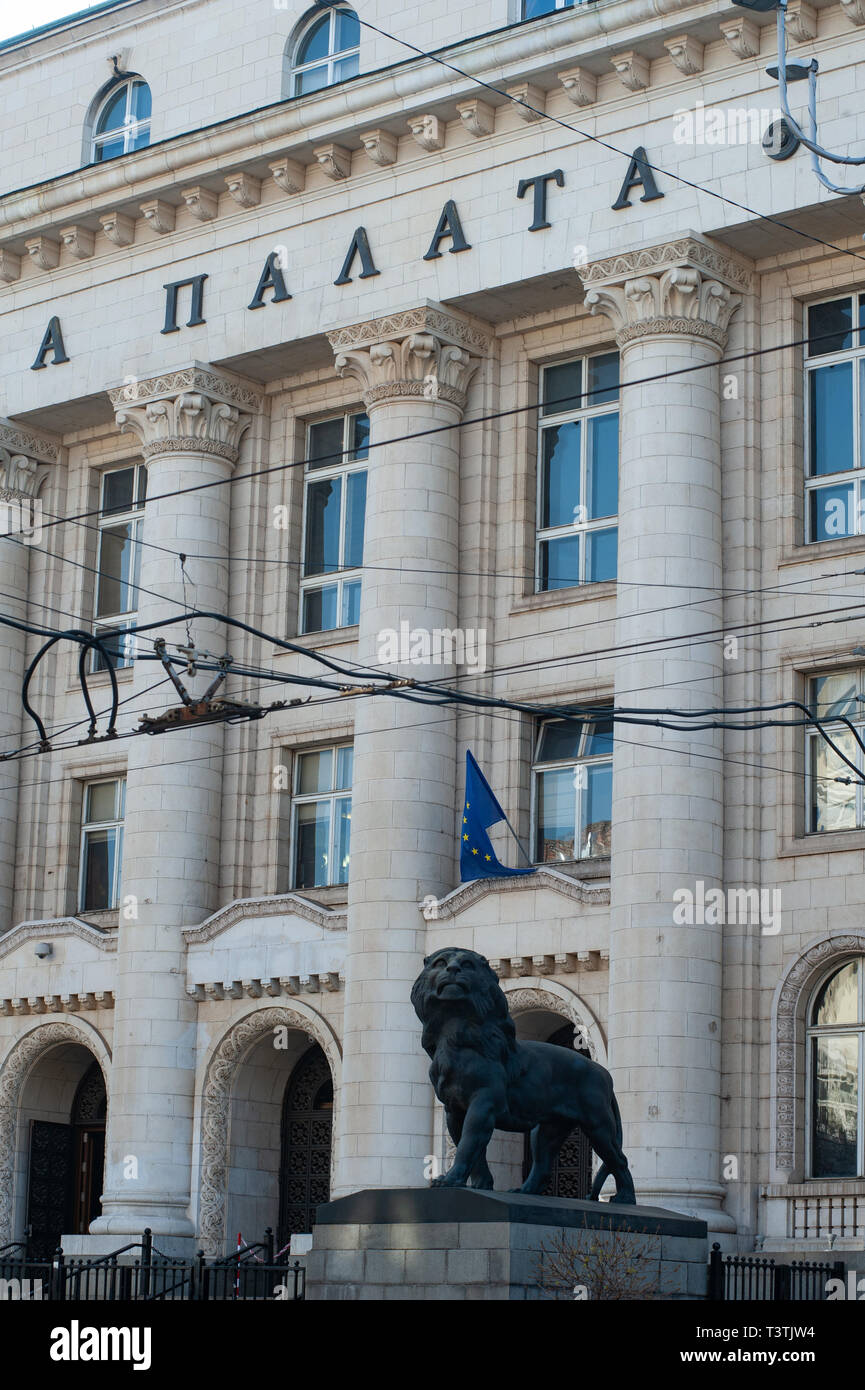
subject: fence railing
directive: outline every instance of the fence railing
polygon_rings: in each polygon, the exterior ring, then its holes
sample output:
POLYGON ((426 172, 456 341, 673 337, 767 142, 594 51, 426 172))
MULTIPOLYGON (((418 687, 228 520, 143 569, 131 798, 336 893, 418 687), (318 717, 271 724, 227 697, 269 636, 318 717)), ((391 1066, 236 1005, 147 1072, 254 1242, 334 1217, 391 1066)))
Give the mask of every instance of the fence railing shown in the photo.
POLYGON ((305 1297, 305 1269, 299 1261, 289 1262, 274 1256, 272 1231, 268 1228, 264 1240, 245 1245, 222 1259, 207 1259, 201 1250, 194 1259, 177 1259, 164 1255, 154 1246, 151 1230, 146 1229, 140 1242, 132 1242, 98 1259, 68 1258, 59 1246, 51 1260, 30 1259, 27 1240, 0 1247, 0 1297, 57 1301, 303 1301, 305 1297))
POLYGON ((845 1279, 845 1262, 792 1261, 786 1264, 778 1264, 773 1258, 754 1256, 722 1255, 719 1244, 715 1243, 710 1254, 709 1266, 708 1299, 716 1301, 825 1301, 829 1279, 845 1279))

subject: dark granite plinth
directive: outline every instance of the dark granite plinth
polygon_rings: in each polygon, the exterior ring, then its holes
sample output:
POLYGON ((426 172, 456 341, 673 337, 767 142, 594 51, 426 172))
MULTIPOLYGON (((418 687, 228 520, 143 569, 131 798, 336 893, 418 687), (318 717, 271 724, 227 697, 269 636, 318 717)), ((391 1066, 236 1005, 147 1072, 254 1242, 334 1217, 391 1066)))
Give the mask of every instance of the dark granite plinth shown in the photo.
MULTIPOLYGON (((553 1296, 538 1280, 539 1258, 563 1235, 571 1247, 603 1262, 612 1241, 639 1254, 640 1288, 662 1299, 705 1298, 708 1246, 706 1222, 662 1209, 453 1188, 374 1190, 359 1191, 318 1208, 312 1251, 307 1257, 307 1298, 335 1300, 348 1299, 529 1299, 553 1296)), ((574 1297, 573 1290, 559 1291, 558 1296, 574 1297)))

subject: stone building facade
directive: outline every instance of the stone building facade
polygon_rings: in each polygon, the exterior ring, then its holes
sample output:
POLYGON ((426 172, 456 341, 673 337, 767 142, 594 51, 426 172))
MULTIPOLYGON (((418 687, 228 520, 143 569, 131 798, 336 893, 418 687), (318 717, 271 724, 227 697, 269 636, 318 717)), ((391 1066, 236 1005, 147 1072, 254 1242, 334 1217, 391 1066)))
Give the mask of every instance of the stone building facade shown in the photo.
MULTIPOLYGON (((0 665, 1 752, 27 752, 0 764, 0 1244, 34 1233, 69 1250, 106 1251, 151 1228, 164 1248, 220 1252, 272 1225, 283 1238, 308 1232, 316 1202, 364 1187, 421 1186, 447 1150, 408 993, 426 952, 451 943, 483 951, 500 974, 520 1035, 580 1046, 612 1069, 640 1200, 703 1215, 728 1249, 860 1250, 865 1232, 865 824, 857 732, 864 700, 860 600, 865 534, 858 494, 865 406, 863 202, 820 190, 804 151, 776 161, 761 144, 776 107, 774 16, 692 1, 600 0, 569 7, 509 0, 419 10, 387 0, 353 11, 221 0, 120 0, 0 45, 3 181, 0 191, 0 464, 6 533, 0 541, 4 661, 0 665), (180 703, 152 643, 232 657, 229 698, 297 702, 258 720, 140 732, 140 720, 180 703), (533 877, 458 882, 465 749, 472 749, 538 868, 533 877), (314 656, 360 672, 372 666, 526 706, 522 712, 374 697, 314 656), (21 708, 24 673, 53 632, 98 631, 111 650, 86 657, 99 737, 89 740, 76 643, 58 641, 36 666, 27 697, 44 730, 21 708), (386 658, 384 634, 449 636, 386 658), (732 712, 662 729, 665 710, 732 712), (119 688, 118 738, 107 738, 111 665, 119 688), (558 722, 543 711, 566 702, 592 714, 558 722), (283 681, 330 677, 343 693, 283 681), (644 721, 610 724, 610 705, 644 721), (792 702, 819 714, 828 741, 792 702)), ((823 136, 842 153, 856 152, 863 4, 788 3, 794 53, 819 56, 823 136)), ((521 1181, 522 1140, 498 1136, 491 1156, 498 1186, 521 1181)), ((576 1196, 588 1160, 577 1144, 555 1181, 576 1196)), ((198 696, 214 674, 177 671, 198 696)))

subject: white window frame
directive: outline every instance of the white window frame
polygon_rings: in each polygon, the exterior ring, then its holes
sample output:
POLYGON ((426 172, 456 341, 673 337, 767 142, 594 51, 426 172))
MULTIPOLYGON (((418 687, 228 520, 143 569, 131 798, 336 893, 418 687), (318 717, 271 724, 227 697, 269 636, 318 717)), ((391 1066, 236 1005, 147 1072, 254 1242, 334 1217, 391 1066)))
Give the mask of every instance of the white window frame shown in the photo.
POLYGON ((319 91, 350 78, 334 78, 334 65, 356 55, 358 59, 358 71, 360 66, 360 42, 354 47, 338 51, 333 50, 336 39, 336 12, 357 14, 350 5, 329 6, 328 19, 328 52, 326 57, 299 64, 294 60, 310 31, 322 17, 320 12, 313 15, 298 37, 294 47, 291 68, 291 93, 293 97, 305 95, 314 95, 314 92, 303 93, 299 89, 301 80, 304 74, 320 68, 327 68, 327 80, 322 88, 314 89, 319 91))
MULTIPOLYGON (((531 772, 530 825, 530 839, 533 864, 552 867, 556 861, 537 859, 539 822, 539 774, 560 770, 575 770, 580 766, 608 764, 612 778, 613 753, 584 755, 552 761, 540 761, 539 757, 545 726, 558 722, 554 717, 537 720, 531 772)), ((574 849, 582 843, 583 838, 581 789, 575 776, 573 780, 574 800, 574 849)), ((576 854, 573 858, 557 862, 568 863, 609 862, 609 856, 587 856, 577 859, 576 854)), ((589 726, 604 722, 603 717, 583 719, 584 726, 581 736, 581 747, 585 746, 589 726)))
POLYGON ((125 813, 126 775, 112 777, 99 777, 86 781, 83 786, 81 830, 79 854, 79 870, 77 904, 79 912, 88 912, 114 910, 119 906, 122 869, 125 813), (101 908, 84 907, 85 875, 88 837, 91 832, 115 829, 114 880, 112 885, 110 903, 101 908), (115 815, 110 821, 86 821, 88 795, 91 787, 115 784, 115 815))
POLYGON ((805 1117, 805 1171, 808 1181, 823 1182, 858 1181, 865 1177, 865 955, 834 963, 812 991, 807 1007, 805 1037, 806 1112, 805 1117), (857 1150, 857 1174, 844 1177, 813 1174, 813 1134, 815 1081, 813 1040, 818 1037, 856 1034, 858 1039, 857 1150), (811 1021, 817 998, 821 990, 831 978, 854 959, 858 959, 858 1021, 854 1024, 814 1025, 811 1021))
MULTIPOLYGON (((115 670, 130 668, 134 661, 134 634, 137 616, 137 600, 133 609, 119 614, 98 615, 99 589, 102 572, 102 533, 116 526, 130 524, 132 528, 132 578, 129 586, 133 599, 139 586, 141 544, 146 492, 147 473, 145 464, 132 462, 103 470, 99 479, 100 501, 98 520, 97 569, 93 600, 94 618, 94 635, 111 637, 115 633, 124 633, 123 652, 115 665, 115 670), (133 469, 133 506, 127 510, 104 511, 105 480, 108 476, 133 469)), ((92 671, 105 670, 99 666, 99 654, 92 649, 90 665, 92 671)))
POLYGON ((123 155, 133 150, 136 138, 144 133, 147 137, 146 144, 136 148, 145 148, 150 142, 151 117, 141 120, 134 118, 130 110, 133 91, 136 85, 150 87, 140 76, 131 75, 122 81, 114 84, 100 103, 93 125, 93 134, 91 142, 91 163, 109 162, 99 158, 100 147, 123 138, 123 155), (120 88, 126 89, 124 122, 120 125, 102 132, 99 131, 99 122, 108 103, 113 102, 120 88))
POLYGON ((615 414, 619 420, 619 444, 617 452, 617 470, 620 475, 621 415, 621 384, 616 400, 554 413, 543 411, 543 374, 548 369, 576 362, 581 363, 581 381, 584 394, 587 389, 589 363, 593 358, 611 355, 609 350, 568 357, 544 364, 540 372, 540 403, 538 408, 537 453, 536 457, 535 564, 534 586, 536 594, 560 591, 541 587, 541 543, 580 535, 579 578, 572 587, 578 587, 587 583, 608 582, 585 579, 588 548, 585 537, 594 531, 618 530, 618 511, 606 517, 551 527, 540 527, 540 519, 543 513, 544 455, 544 436, 548 429, 568 423, 580 422, 580 497, 585 499, 588 462, 589 421, 597 417, 615 414))
MULTIPOLYGON (((555 0, 555 13, 567 8, 571 8, 586 3, 590 3, 590 0, 555 0)), ((528 22, 525 12, 526 6, 526 0, 519 0, 520 17, 522 22, 528 22)), ((548 15, 537 15, 531 17, 534 19, 549 17, 548 15)))
MULTIPOLYGON (((856 824, 845 829, 829 828, 822 830, 812 828, 811 815, 813 785, 812 762, 812 749, 815 740, 825 741, 820 729, 810 725, 805 731, 805 834, 817 837, 822 835, 852 833, 865 827, 865 787, 860 783, 854 784, 856 824)), ((813 685, 822 676, 849 674, 855 676, 857 689, 865 693, 865 668, 855 667, 846 667, 818 672, 810 676, 808 682, 808 705, 813 710, 813 685)), ((817 713, 822 728, 831 736, 850 733, 847 726, 836 718, 826 718, 817 713)), ((865 703, 862 703, 860 714, 846 716, 865 742, 865 703)), ((865 763, 861 749, 854 745, 852 759, 865 780, 865 763)), ((841 764, 840 775, 844 775, 848 772, 853 776, 852 770, 841 764)))
POLYGON ((803 306, 804 374, 804 447, 805 469, 804 530, 805 544, 819 544, 834 539, 848 539, 865 533, 865 405, 863 387, 863 367, 858 364, 865 359, 865 326, 859 328, 859 318, 865 311, 865 291, 860 292, 854 289, 846 293, 838 293, 809 302, 803 306), (852 396, 853 468, 842 472, 812 475, 811 434, 811 395, 810 378, 818 368, 839 364, 846 361, 852 362, 852 396), (810 354, 808 348, 809 333, 808 318, 810 309, 845 299, 852 299, 853 323, 851 331, 854 346, 832 352, 810 354), (811 493, 830 486, 846 486, 852 483, 854 490, 854 529, 837 537, 813 538, 811 526, 811 493), (861 340, 859 346, 855 346, 857 335, 861 340))
MULTIPOLYGON (((336 863, 336 802, 347 800, 351 808, 353 788, 335 789, 338 751, 343 748, 353 748, 352 740, 341 740, 336 742, 301 748, 295 753, 292 783, 291 829, 290 838, 290 891, 302 892, 312 888, 346 887, 348 879, 333 879, 333 870, 336 863), (328 863, 329 867, 327 884, 300 886, 297 881, 298 873, 297 853, 298 847, 298 808, 303 805, 329 803, 328 863), (333 773, 330 791, 303 793, 298 792, 302 759, 306 754, 331 752, 333 773)), ((352 759, 352 782, 354 764, 352 759)))
MULTIPOLYGON (((315 575, 305 576, 307 532, 308 496, 311 483, 339 478, 341 482, 341 499, 339 553, 340 562, 344 559, 346 538, 347 510, 347 478, 354 473, 368 472, 368 453, 358 457, 352 456, 354 420, 368 413, 362 410, 340 412, 343 420, 342 461, 316 468, 307 463, 304 470, 304 478, 298 622, 297 630, 301 635, 344 630, 342 620, 344 592, 346 584, 362 581, 362 567, 341 568, 315 575), (337 624, 332 628, 306 628, 304 621, 305 598, 311 591, 337 587, 337 624)), ((311 432, 315 426, 340 417, 330 416, 308 423, 306 433, 306 458, 311 454, 311 432)))

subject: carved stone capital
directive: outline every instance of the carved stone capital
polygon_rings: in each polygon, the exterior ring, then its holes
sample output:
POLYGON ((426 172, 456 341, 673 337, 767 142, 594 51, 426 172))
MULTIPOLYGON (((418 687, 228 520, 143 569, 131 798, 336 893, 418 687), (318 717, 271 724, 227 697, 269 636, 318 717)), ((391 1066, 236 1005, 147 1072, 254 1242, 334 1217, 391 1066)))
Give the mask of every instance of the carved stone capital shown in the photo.
POLYGON ((639 338, 659 334, 699 337, 724 350, 730 319, 743 298, 738 291, 750 289, 751 277, 745 267, 700 239, 688 237, 676 242, 591 263, 580 272, 587 291, 585 302, 592 313, 605 314, 612 321, 620 348, 639 338))
POLYGON ((0 419, 0 501, 36 498, 49 472, 48 464, 56 463, 59 456, 59 446, 28 432, 18 429, 11 421, 0 419))
POLYGON ((430 305, 330 333, 328 337, 336 356, 337 375, 353 378, 360 383, 367 406, 409 396, 447 402, 462 412, 465 408, 468 385, 489 347, 489 339, 470 325, 430 305))
POLYGON ((235 464, 241 440, 262 404, 261 396, 247 385, 202 366, 195 366, 161 376, 125 384, 109 392, 119 429, 138 435, 145 460, 164 453, 197 453, 215 456, 235 464))

